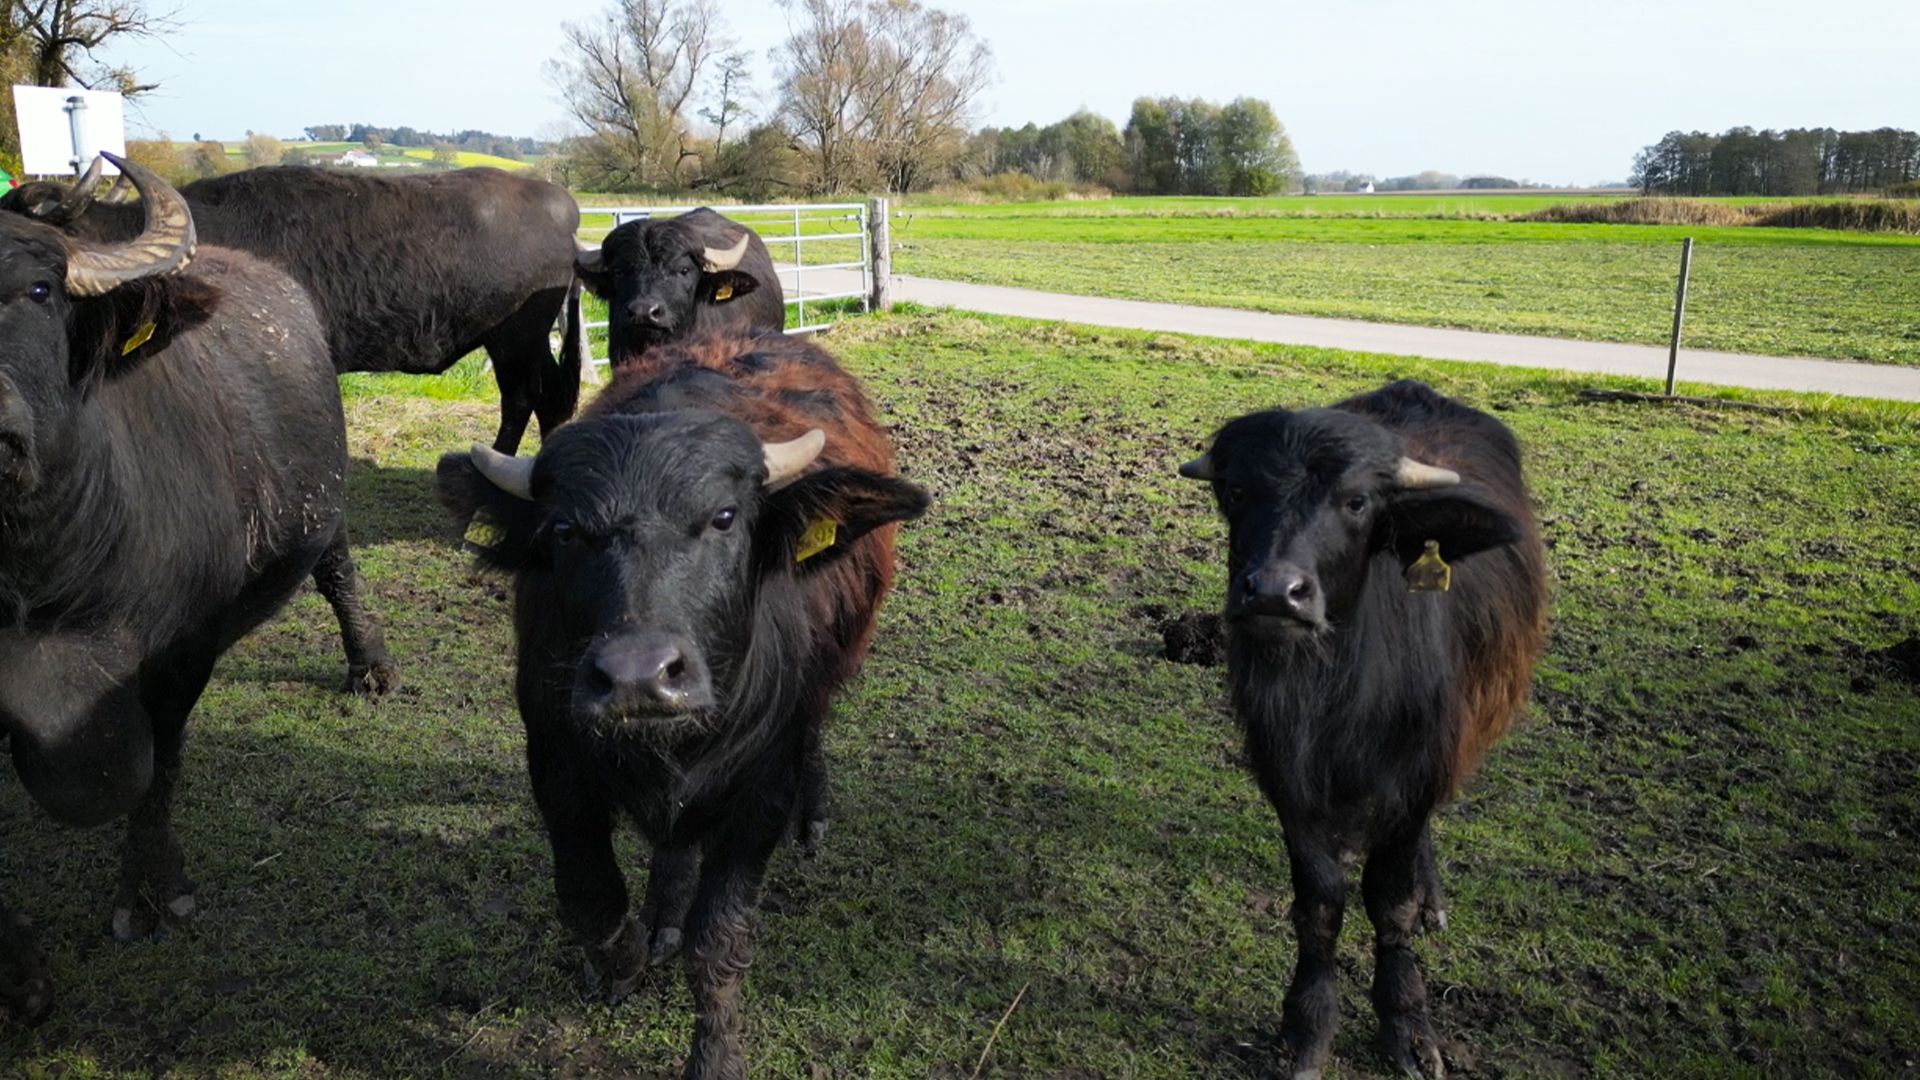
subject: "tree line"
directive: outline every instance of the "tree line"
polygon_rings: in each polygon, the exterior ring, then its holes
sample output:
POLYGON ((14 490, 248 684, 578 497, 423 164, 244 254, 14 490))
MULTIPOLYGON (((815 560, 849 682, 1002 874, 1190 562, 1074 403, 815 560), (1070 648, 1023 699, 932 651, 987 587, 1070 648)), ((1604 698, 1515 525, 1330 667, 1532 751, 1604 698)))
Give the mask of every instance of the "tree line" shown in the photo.
POLYGON ((471 129, 447 134, 418 130, 407 126, 385 127, 361 123, 347 124, 320 124, 306 127, 302 131, 310 141, 322 143, 354 142, 373 147, 384 145, 406 148, 440 149, 444 147, 516 160, 537 156, 548 152, 552 145, 533 138, 505 136, 471 129))
POLYGON ((1736 127, 1720 134, 1671 132, 1636 155, 1630 182, 1646 194, 1701 196, 1790 196, 1887 192, 1920 181, 1920 133, 1888 127, 1870 131, 1844 132, 1829 128, 1755 131, 1752 127, 1736 127))
POLYGON ((1270 104, 1246 97, 1224 104, 1177 98, 1140 98, 1124 128, 1084 109, 1052 125, 973 129, 980 97, 993 78, 992 52, 964 17, 912 0, 788 0, 788 38, 770 53, 769 89, 756 91, 752 58, 729 38, 716 0, 614 0, 595 24, 566 26, 567 52, 546 68, 583 133, 560 146, 564 182, 588 190, 712 190, 746 199, 870 190, 903 192, 1003 176, 1145 194, 1259 195, 1288 190, 1299 182, 1298 158, 1270 104))

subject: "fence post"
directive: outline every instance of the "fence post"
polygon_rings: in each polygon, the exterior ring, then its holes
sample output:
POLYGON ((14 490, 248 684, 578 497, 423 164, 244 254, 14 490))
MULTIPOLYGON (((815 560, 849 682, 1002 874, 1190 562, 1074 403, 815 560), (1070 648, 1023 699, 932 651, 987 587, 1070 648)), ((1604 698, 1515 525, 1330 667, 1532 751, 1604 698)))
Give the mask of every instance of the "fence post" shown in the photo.
POLYGON ((889 200, 885 198, 871 199, 869 212, 870 248, 872 263, 872 276, 870 310, 881 311, 891 310, 891 257, 889 200))
POLYGON ((1676 297, 1670 347, 1669 362, 1665 387, 1666 394, 1670 397, 1674 394, 1678 354, 1683 326, 1689 279, 1691 254, 1693 246, 1693 238, 1684 238, 1681 268, 1676 297))

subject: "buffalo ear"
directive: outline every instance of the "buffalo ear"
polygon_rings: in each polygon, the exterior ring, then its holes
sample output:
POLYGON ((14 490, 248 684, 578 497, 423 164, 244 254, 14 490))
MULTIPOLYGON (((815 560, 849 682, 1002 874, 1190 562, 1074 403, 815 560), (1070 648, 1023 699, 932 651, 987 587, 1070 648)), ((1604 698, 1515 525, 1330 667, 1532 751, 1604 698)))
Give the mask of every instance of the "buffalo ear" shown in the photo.
POLYGON ((767 570, 794 565, 796 574, 809 574, 829 565, 846 554, 855 541, 878 527, 919 517, 931 503, 925 490, 904 480, 855 468, 833 467, 804 476, 768 496, 756 544, 767 570))
POLYGON ((1376 527, 1376 546, 1394 551, 1403 564, 1410 564, 1422 554, 1426 541, 1437 541, 1443 558, 1451 560, 1466 557, 1488 549, 1513 543, 1524 535, 1521 522, 1491 500, 1484 488, 1473 485, 1399 493, 1391 498, 1376 527))
POLYGON ((735 270, 706 273, 710 290, 709 297, 710 301, 717 304, 736 300, 755 291, 759 286, 758 280, 750 274, 735 270))
POLYGON ((220 291, 193 273, 159 278, 147 278, 126 283, 99 297, 74 298, 69 375, 73 385, 86 391, 131 371, 139 364, 163 352, 176 337, 209 321, 222 299, 220 291))
POLYGON ((538 504, 507 492, 482 475, 467 453, 443 454, 435 472, 437 496, 458 527, 464 529, 466 541, 483 565, 512 573, 532 567, 540 555, 536 539, 543 518, 538 504))
POLYGON ((602 300, 611 300, 613 290, 613 276, 602 260, 601 249, 595 249, 590 252, 584 250, 575 254, 574 273, 589 293, 602 300))

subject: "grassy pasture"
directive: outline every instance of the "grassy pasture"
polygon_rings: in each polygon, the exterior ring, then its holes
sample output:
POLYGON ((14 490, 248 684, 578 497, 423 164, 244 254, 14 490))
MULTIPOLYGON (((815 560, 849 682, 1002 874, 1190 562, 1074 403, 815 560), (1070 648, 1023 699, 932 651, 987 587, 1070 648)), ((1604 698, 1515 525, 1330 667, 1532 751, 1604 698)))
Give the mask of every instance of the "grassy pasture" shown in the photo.
MULTIPOLYGON (((848 323, 828 341, 866 381, 897 438, 904 471, 935 492, 935 511, 903 533, 901 578, 871 660, 831 733, 834 832, 818 860, 776 857, 746 996, 756 1076, 965 1078, 1017 995, 983 1076, 1079 1078, 1253 1077, 1281 1066, 1272 1045, 1293 949, 1277 826, 1245 773, 1217 671, 1159 660, 1156 619, 1218 604, 1221 533, 1201 490, 1170 475, 1221 419, 1254 406, 1321 402, 1409 374, 1499 412, 1523 437, 1556 573, 1554 631, 1531 711, 1437 828, 1455 924, 1420 946, 1453 1070, 1463 1076, 1904 1074, 1912 1069, 1920 1007, 1912 928, 1920 912, 1920 692, 1868 658, 1920 629, 1919 413, 1769 394, 1799 414, 1579 404, 1570 376, 912 312, 848 323)), ((117 837, 51 827, 0 770, 0 893, 32 911, 55 955, 65 997, 43 1029, 0 1033, 0 1074, 37 1077, 675 1076, 689 1029, 688 997, 677 976, 612 1012, 579 1000, 575 953, 556 932, 547 853, 528 796, 510 693, 508 603, 498 583, 473 579, 430 495, 434 457, 493 430, 492 396, 421 397, 437 380, 358 376, 349 382, 352 512, 370 599, 407 671, 408 689, 378 704, 337 696, 338 646, 325 604, 308 594, 226 658, 196 717, 178 817, 203 913, 164 941, 118 948, 103 937, 117 837)), ((1379 1076, 1363 982, 1371 958, 1358 905, 1349 912, 1335 1077, 1379 1076)))
POLYGON ((1288 213, 1218 214, 1215 204, 1234 200, 1113 200, 1109 203, 917 208, 894 226, 898 271, 922 276, 1077 293, 1277 312, 1659 345, 1668 335, 1681 238, 1696 238, 1686 340, 1691 347, 1920 365, 1920 236, 1805 229, 1544 223, 1423 216, 1311 217, 1288 213))

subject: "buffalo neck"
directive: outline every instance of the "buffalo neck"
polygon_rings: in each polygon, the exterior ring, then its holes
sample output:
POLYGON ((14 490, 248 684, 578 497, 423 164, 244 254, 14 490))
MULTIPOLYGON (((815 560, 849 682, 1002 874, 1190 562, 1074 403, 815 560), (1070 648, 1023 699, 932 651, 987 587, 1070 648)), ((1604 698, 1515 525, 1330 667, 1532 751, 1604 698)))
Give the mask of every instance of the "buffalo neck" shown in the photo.
POLYGON ((103 595, 107 566, 123 543, 132 515, 128 497, 128 469, 113 445, 110 421, 95 398, 79 407, 59 439, 37 449, 39 478, 32 491, 0 507, 0 625, 16 630, 86 623, 110 597, 103 595))

